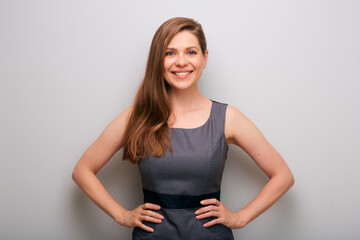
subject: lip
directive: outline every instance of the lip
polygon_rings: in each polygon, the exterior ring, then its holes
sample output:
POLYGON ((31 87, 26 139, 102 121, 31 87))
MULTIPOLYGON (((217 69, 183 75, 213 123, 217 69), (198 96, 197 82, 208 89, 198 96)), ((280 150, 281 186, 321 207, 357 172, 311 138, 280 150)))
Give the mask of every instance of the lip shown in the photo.
POLYGON ((193 72, 193 70, 189 70, 184 69, 180 70, 176 70, 170 71, 172 73, 185 72, 193 72))
POLYGON ((173 76, 178 79, 185 79, 191 75, 194 71, 195 70, 179 69, 181 70, 176 70, 170 71, 172 75, 173 76), (188 74, 184 75, 178 75, 175 73, 185 73, 183 72, 188 72, 188 74))
POLYGON ((186 70, 179 70, 175 71, 171 71, 172 75, 173 76, 178 79, 185 79, 190 76, 193 72, 194 71, 186 70), (188 74, 184 75, 177 75, 174 73, 180 73, 183 72, 189 72, 188 74))

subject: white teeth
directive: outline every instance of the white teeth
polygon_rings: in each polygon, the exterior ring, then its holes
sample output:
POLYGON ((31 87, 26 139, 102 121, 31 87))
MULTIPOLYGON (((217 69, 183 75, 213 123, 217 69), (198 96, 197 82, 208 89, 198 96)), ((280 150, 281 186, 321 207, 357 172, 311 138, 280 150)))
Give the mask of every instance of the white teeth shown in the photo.
POLYGON ((173 74, 180 76, 184 76, 190 73, 191 72, 176 72, 173 74))

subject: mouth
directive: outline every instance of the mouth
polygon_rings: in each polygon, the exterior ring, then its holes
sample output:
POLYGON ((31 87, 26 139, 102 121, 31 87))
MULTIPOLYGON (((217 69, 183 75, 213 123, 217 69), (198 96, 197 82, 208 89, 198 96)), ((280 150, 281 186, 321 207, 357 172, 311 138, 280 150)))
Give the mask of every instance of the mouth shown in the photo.
POLYGON ((194 71, 177 71, 175 73, 175 71, 171 73, 177 76, 186 76, 192 73, 194 71))

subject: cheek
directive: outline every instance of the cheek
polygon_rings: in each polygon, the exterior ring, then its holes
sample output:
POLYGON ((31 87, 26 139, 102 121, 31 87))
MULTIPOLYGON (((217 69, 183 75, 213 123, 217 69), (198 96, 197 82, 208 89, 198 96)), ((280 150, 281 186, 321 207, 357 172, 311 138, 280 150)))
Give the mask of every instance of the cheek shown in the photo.
POLYGON ((167 82, 168 80, 168 79, 171 74, 170 69, 171 64, 169 64, 169 61, 164 61, 163 72, 163 76, 167 82))
POLYGON ((164 68, 163 77, 166 79, 164 80, 168 80, 168 79, 171 75, 172 73, 169 71, 170 70, 165 67, 164 68))
POLYGON ((197 59, 192 62, 192 63, 194 67, 198 70, 202 70, 204 67, 204 61, 201 59, 197 59))
POLYGON ((165 59, 164 62, 164 69, 165 71, 169 69, 170 68, 172 64, 172 60, 170 59, 165 59))

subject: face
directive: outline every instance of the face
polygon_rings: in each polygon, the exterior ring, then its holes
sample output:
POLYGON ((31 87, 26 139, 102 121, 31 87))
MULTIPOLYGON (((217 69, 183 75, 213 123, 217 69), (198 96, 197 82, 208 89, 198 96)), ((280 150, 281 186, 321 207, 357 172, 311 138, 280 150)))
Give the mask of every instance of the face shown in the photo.
POLYGON ((188 89, 197 86, 197 82, 201 75, 203 70, 206 66, 208 53, 202 54, 201 48, 198 41, 197 37, 190 32, 185 30, 178 33, 171 41, 168 46, 166 50, 166 54, 164 60, 164 75, 165 79, 172 89, 188 89))

